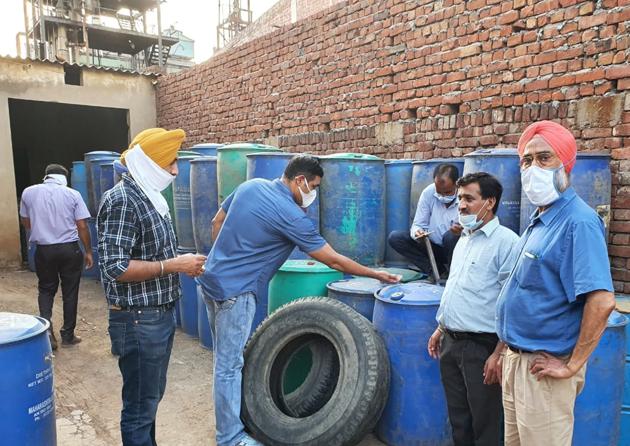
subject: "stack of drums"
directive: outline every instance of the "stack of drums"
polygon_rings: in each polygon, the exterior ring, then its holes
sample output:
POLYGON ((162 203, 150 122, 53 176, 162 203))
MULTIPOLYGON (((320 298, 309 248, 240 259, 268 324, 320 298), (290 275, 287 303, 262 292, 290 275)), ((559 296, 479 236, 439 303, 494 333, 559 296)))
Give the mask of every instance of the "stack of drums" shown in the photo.
MULTIPOLYGON (((393 231, 409 231, 408 216, 410 213, 410 197, 413 167, 412 160, 390 160, 385 162, 386 186, 386 240, 393 231)), ((406 266, 409 262, 406 258, 392 249, 386 241, 385 262, 386 266, 406 266)))
POLYGON ((389 355, 391 366, 391 383, 388 401, 377 427, 377 435, 385 443, 392 446, 425 445, 445 446, 451 444, 450 426, 448 422, 446 401, 440 379, 439 362, 429 357, 426 346, 437 325, 435 318, 443 291, 442 287, 422 282, 412 282, 407 284, 387 286, 376 293, 376 299, 373 316, 373 324, 384 340, 389 355))
MULTIPOLYGON (((278 271, 269 284, 268 313, 270 314, 280 307, 294 300, 304 297, 323 296, 327 295, 326 285, 330 282, 337 281, 343 278, 342 273, 332 269, 321 263, 310 260, 288 260, 278 271)), ((288 394, 298 388, 305 380, 312 366, 312 354, 309 347, 305 347, 295 353, 288 366, 283 385, 284 392, 288 394)), ((255 319, 252 331, 264 319, 261 302, 258 302, 255 319)))
POLYGON ((409 209, 410 211, 409 224, 413 221, 420 196, 425 188, 434 182, 433 174, 435 169, 441 164, 451 164, 457 167, 460 177, 462 176, 464 169, 464 159, 460 158, 435 158, 437 159, 432 159, 413 162, 412 178, 409 209))
MULTIPOLYGON (((575 164, 571 173, 571 184, 577 194, 607 222, 610 216, 611 194, 611 182, 610 155, 607 153, 578 153, 575 164)), ((520 222, 520 229, 521 233, 525 231, 536 208, 528 199, 523 190, 521 197, 520 222)))
POLYGON ((45 319, 28 315, 11 313, 0 313, 0 364, 3 364, 3 375, 0 381, 0 431, 2 435, 2 445, 23 445, 56 446, 56 431, 53 368, 53 357, 48 336, 49 323, 45 319))
POLYGON ((364 265, 381 265, 384 259, 386 235, 385 201, 386 197, 385 165, 383 159, 369 155, 344 153, 321 157, 321 164, 325 173, 320 186, 320 227, 322 235, 336 251, 364 265))
POLYGON ((217 149, 218 163, 217 175, 218 179, 219 203, 221 203, 242 183, 246 181, 247 173, 247 160, 246 155, 251 153, 270 152, 281 151, 276 147, 258 144, 242 143, 222 146, 217 149))
MULTIPOLYGON (((596 348, 589 358, 586 371, 586 376, 584 388, 576 400, 574 413, 575 417, 573 439, 573 446, 596 446, 627 445, 626 440, 620 442, 620 421, 622 417, 622 400, 624 396, 624 372, 626 368, 626 329, 628 325, 628 319, 623 315, 615 311, 609 317, 607 326, 596 348)), ((621 435, 627 436, 628 432, 621 431, 621 435)))
POLYGON ((387 285, 376 279, 361 277, 346 279, 327 283, 328 297, 339 301, 349 306, 368 320, 372 321, 375 301, 374 294, 387 285))
POLYGON ((475 172, 486 172, 496 177, 503 187, 503 191, 497 214, 501 224, 509 228, 518 234, 520 229, 521 195, 520 168, 518 154, 516 149, 480 149, 465 156, 464 175, 475 172))
MULTIPOLYGON (((277 152, 264 152, 262 153, 253 153, 247 155, 247 180, 258 178, 273 180, 282 177, 285 169, 289 162, 296 154, 277 152)), ((316 229, 319 231, 319 195, 314 202, 307 208, 307 215, 311 220, 316 229)), ((294 260, 307 259, 308 255, 304 253, 296 247, 288 259, 294 260)))

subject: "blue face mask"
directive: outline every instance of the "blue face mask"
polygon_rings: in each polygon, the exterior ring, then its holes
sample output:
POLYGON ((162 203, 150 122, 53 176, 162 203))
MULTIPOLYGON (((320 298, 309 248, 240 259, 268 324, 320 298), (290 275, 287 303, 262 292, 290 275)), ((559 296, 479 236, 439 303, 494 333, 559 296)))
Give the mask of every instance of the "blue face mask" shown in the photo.
POLYGON ((456 199, 456 195, 447 195, 449 196, 442 195, 436 192, 434 193, 434 197, 438 199, 441 203, 446 204, 448 204, 452 202, 456 199))
MULTIPOLYGON (((483 220, 488 212, 487 208, 486 211, 481 218, 477 218, 478 214, 470 214, 466 215, 459 213, 459 222, 461 226, 465 229, 469 231, 473 231, 479 228, 483 224, 483 220)), ((487 199, 484 203, 484 206, 487 202, 487 199)))

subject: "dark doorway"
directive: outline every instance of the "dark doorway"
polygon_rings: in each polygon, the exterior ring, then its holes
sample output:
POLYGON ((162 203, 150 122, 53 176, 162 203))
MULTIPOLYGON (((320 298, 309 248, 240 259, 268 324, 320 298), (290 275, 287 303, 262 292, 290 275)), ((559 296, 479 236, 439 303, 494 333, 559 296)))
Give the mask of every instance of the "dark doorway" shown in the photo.
MULTIPOLYGON (((23 190, 27 187, 41 182, 46 165, 53 163, 63 164, 70 172, 73 161, 83 160, 84 153, 96 150, 120 151, 127 147, 129 139, 128 110, 124 109, 65 104, 59 103, 9 99, 10 124, 18 204, 23 190)), ((22 247, 23 259, 26 259, 26 242, 22 233, 22 247)))

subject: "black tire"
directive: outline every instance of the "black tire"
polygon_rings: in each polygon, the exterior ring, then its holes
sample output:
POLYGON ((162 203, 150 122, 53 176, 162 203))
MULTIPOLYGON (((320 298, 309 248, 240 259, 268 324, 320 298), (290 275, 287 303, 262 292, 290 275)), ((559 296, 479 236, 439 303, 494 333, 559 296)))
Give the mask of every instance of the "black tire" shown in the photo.
POLYGON ((245 349, 245 365, 243 371, 243 388, 242 417, 246 426, 255 437, 268 446, 341 446, 357 444, 373 429, 381 414, 387 400, 390 376, 388 356, 383 342, 368 321, 348 306, 332 299, 317 297, 299 299, 280 308, 262 323, 251 338, 245 349), (295 352, 306 344, 315 342, 331 346, 339 362, 339 372, 331 395, 321 408, 308 416, 299 417, 287 406, 292 400, 282 394, 282 383, 287 364, 295 352))
POLYGON ((308 346, 312 356, 312 366, 304 382, 294 391, 288 394, 282 394, 286 408, 291 416, 298 418, 309 416, 320 410, 330 399, 336 387, 339 375, 339 360, 336 352, 330 341, 314 340, 308 346))

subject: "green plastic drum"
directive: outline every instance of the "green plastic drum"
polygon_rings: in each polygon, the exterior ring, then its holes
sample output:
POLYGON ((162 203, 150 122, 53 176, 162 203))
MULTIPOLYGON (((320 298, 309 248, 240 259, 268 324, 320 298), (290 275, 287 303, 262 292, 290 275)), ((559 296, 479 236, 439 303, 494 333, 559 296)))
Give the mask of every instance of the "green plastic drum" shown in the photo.
POLYGON ((217 174, 219 201, 221 203, 242 183, 246 181, 247 173, 247 154, 261 152, 281 152, 282 150, 272 146, 248 143, 240 143, 223 146, 217 149, 218 158, 217 165, 217 174))
MULTIPOLYGON (((268 312, 270 314, 283 305, 299 298, 315 296, 327 296, 327 283, 343 279, 342 273, 332 269, 321 263, 311 260, 289 260, 283 265, 270 282, 269 289, 268 312)), ((283 383, 284 394, 290 393, 299 387, 305 380, 312 366, 312 356, 309 347, 295 353, 288 366, 283 383)))
POLYGON ((320 296, 324 297, 328 295, 326 286, 329 282, 343 279, 343 273, 330 268, 322 263, 312 260, 287 260, 271 280, 269 287, 268 314, 270 314, 283 305, 299 298, 303 297, 320 296))

